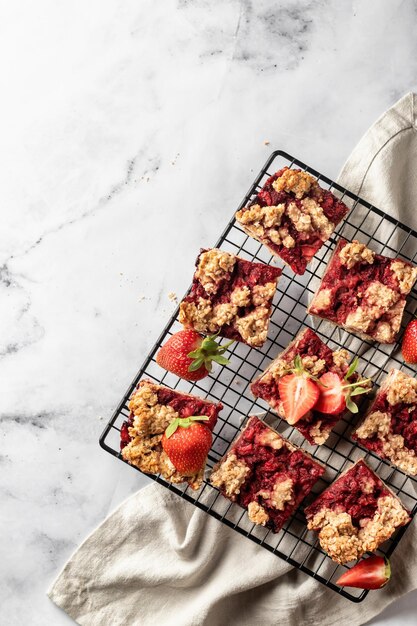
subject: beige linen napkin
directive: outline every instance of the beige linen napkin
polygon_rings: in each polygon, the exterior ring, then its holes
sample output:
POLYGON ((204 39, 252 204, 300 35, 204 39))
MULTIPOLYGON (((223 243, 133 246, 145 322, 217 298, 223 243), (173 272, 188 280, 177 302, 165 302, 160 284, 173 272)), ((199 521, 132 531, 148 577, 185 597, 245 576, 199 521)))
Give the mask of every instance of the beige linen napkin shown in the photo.
MULTIPOLYGON (((141 490, 126 501, 87 539, 67 563, 49 591, 50 598, 80 624, 91 626, 148 626, 225 626, 313 625, 327 626, 345 624, 352 626, 363 624, 401 595, 417 587, 417 533, 415 521, 408 529, 392 559, 394 576, 387 588, 370 594, 359 606, 342 598, 263 549, 158 485, 151 485, 141 490)), ((410 93, 381 117, 358 144, 343 169, 339 181, 344 185, 417 229, 417 217, 412 210, 417 199, 417 137, 414 107, 417 98, 410 93)))

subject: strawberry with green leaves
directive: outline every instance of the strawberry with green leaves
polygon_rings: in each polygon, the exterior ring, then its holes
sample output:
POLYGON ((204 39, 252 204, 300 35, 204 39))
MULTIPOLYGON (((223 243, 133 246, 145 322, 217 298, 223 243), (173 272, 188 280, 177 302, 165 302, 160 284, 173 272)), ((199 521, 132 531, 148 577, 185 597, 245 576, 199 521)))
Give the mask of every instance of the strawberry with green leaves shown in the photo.
POLYGON ((303 417, 315 406, 320 394, 317 378, 311 375, 304 367, 300 355, 296 355, 294 362, 294 367, 289 369, 289 373, 280 378, 278 382, 279 395, 283 405, 284 414, 287 422, 292 425, 296 424, 303 417))
POLYGON ((186 476, 196 474, 204 467, 208 453, 211 447, 212 439, 212 434, 208 427, 202 422, 210 420, 208 416, 191 416, 186 418, 177 418, 172 421, 167 428, 162 438, 162 447, 177 470, 177 471, 186 476))
POLYGON ((351 383, 349 380, 355 372, 358 364, 358 357, 355 357, 348 369, 343 379, 336 372, 326 372, 318 379, 321 384, 319 397, 314 409, 324 414, 335 415, 343 412, 346 408, 353 413, 358 413, 358 407, 352 399, 354 397, 369 392, 370 388, 367 383, 372 379, 361 379, 351 383))
POLYGON ((157 363, 162 367, 167 370, 186 380, 195 381, 202 379, 211 372, 213 362, 223 365, 229 364, 229 360, 223 356, 229 346, 234 342, 230 341, 223 345, 220 345, 215 341, 216 335, 205 337, 193 330, 187 329, 175 333, 160 349, 157 354, 156 359, 157 363))

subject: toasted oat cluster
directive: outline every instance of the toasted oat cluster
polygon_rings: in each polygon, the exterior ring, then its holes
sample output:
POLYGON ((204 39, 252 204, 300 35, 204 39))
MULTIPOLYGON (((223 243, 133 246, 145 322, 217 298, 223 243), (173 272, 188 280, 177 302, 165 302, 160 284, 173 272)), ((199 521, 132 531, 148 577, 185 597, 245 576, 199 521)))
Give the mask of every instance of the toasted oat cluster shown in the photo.
POLYGON ((410 521, 410 516, 398 497, 394 495, 377 475, 361 459, 337 479, 309 506, 305 510, 309 529, 318 531, 320 545, 335 562, 343 564, 360 558, 366 552, 373 552, 385 541, 389 539, 397 529, 410 521))
POLYGON ((242 342, 252 346, 260 346, 266 341, 271 311, 271 307, 281 269, 260 263, 253 263, 227 252, 217 249, 201 250, 197 259, 191 292, 185 297, 180 306, 179 320, 184 326, 205 334, 218 333, 224 337, 242 342))
MULTIPOLYGON (((301 331, 283 352, 279 354, 276 358, 259 377, 255 379, 251 385, 251 390, 254 396, 265 400, 283 419, 287 418, 278 386, 279 380, 288 373, 290 368, 294 367, 295 356, 300 355, 305 370, 314 376, 319 377, 327 372, 336 372, 342 379, 348 370, 349 362, 349 353, 343 349, 332 351, 311 329, 307 328, 301 331)), ((323 444, 328 438, 332 429, 345 413, 346 409, 337 414, 323 414, 313 408, 294 425, 311 444, 323 444)), ((358 382, 361 378, 356 372, 349 380, 349 382, 358 382)))
POLYGON ((162 437, 167 427, 174 419, 188 417, 195 415, 205 415, 211 419, 205 423, 212 431, 222 406, 189 394, 175 391, 147 380, 141 380, 129 403, 130 414, 129 419, 124 422, 121 429, 121 453, 124 460, 137 467, 145 473, 159 474, 168 481, 174 483, 186 482, 194 489, 198 489, 201 485, 204 472, 204 467, 198 474, 184 475, 178 472, 163 449, 161 443, 162 437))
POLYGON ((352 438, 369 450, 373 451, 382 458, 386 459, 406 473, 413 476, 417 476, 417 380, 410 376, 396 369, 392 369, 382 384, 373 402, 360 425, 356 429, 352 438))
POLYGON ((211 483, 220 490, 225 497, 247 509, 248 517, 253 523, 269 527, 275 532, 279 531, 324 472, 324 467, 303 451, 292 444, 256 417, 250 417, 246 425, 223 458, 214 468, 210 478, 211 483))
POLYGON ((247 233, 268 247, 273 254, 278 256, 288 264, 295 273, 303 274, 307 265, 322 245, 332 234, 336 226, 348 212, 348 207, 329 191, 322 189, 314 177, 303 171, 286 167, 270 177, 250 205, 236 212, 236 219, 247 233))
POLYGON ((395 342, 401 323, 407 297, 417 277, 417 268, 405 261, 377 254, 363 244, 355 240, 351 242, 340 239, 319 286, 308 309, 309 313, 330 321, 363 338, 389 344, 395 342))

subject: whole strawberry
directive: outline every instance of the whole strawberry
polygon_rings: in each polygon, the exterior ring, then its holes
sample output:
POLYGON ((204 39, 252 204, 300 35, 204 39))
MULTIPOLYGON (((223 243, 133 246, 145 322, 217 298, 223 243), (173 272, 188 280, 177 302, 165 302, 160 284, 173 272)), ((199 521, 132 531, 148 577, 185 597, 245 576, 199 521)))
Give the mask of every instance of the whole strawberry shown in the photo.
POLYGON ((208 453, 210 449, 212 441, 212 434, 207 426, 199 422, 208 420, 209 418, 205 416, 193 416, 186 418, 177 418, 173 420, 166 430, 162 438, 162 447, 177 470, 184 475, 191 475, 197 473, 204 467, 208 453))
POLYGON ((230 362, 223 355, 226 350, 234 341, 231 341, 222 346, 215 342, 215 336, 204 337, 193 330, 183 330, 174 334, 159 350, 156 357, 156 361, 160 366, 182 378, 191 381, 196 381, 201 379, 208 375, 212 368, 213 361, 224 366, 230 362))
POLYGON ((402 354, 405 361, 410 364, 417 364, 417 319, 413 319, 408 325, 405 330, 402 342, 402 354))

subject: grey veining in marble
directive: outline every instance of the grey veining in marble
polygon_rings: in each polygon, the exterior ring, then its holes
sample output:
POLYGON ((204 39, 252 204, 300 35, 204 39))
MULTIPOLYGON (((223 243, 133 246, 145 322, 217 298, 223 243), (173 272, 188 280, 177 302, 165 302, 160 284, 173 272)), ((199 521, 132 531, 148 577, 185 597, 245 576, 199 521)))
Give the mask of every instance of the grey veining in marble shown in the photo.
MULTIPOLYGON (((6 626, 63 624, 69 621, 46 599, 45 590, 76 546, 122 499, 147 481, 100 450, 97 439, 108 417, 175 304, 167 298, 170 291, 181 294, 188 285, 197 249, 213 242, 271 149, 284 148, 333 177, 366 128, 404 93, 417 88, 417 4, 412 0, 347 1, 313 0, 150 1, 93 0, 89 2, 23 1, 1 5, 0 59, 3 91, 1 102, 2 177, 0 247, 0 376, 2 443, 0 452, 1 536, 0 622, 6 626)), ((402 623, 412 623, 416 597, 400 602, 402 623)), ((391 610, 375 624, 395 624, 395 615, 391 610)))

